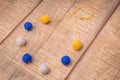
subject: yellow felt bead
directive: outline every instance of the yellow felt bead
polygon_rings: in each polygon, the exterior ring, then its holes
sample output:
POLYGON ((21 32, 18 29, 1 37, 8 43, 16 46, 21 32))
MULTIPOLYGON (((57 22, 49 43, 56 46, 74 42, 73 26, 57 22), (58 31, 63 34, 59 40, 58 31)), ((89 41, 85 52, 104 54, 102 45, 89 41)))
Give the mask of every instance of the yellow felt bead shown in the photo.
POLYGON ((82 43, 78 40, 77 40, 73 42, 72 46, 74 50, 80 50, 82 47, 82 43))
POLYGON ((41 17, 41 22, 45 24, 48 24, 50 21, 49 17, 46 15, 45 15, 41 17))

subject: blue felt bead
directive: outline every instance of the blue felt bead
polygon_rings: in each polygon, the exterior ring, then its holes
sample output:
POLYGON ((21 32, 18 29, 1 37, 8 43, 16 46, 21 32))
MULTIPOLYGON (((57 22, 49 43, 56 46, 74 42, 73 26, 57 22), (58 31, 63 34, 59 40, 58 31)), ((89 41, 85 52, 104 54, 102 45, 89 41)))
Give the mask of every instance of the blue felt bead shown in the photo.
POLYGON ((71 60, 69 56, 66 55, 62 57, 61 60, 62 64, 66 66, 70 64, 71 60))
POLYGON ((22 60, 23 62, 28 64, 28 63, 32 61, 32 56, 28 53, 27 53, 23 55, 22 60))
POLYGON ((24 25, 25 30, 29 31, 32 30, 33 25, 32 24, 31 22, 26 22, 24 25))

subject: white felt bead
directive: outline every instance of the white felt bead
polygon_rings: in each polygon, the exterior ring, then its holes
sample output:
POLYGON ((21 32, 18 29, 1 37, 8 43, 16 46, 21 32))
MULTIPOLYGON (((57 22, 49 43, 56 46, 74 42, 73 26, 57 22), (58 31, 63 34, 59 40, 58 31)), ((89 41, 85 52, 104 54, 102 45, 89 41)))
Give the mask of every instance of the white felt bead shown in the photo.
POLYGON ((24 46, 26 44, 26 40, 22 37, 18 37, 16 40, 16 43, 20 46, 24 46))
POLYGON ((40 70, 41 74, 45 74, 44 75, 48 73, 50 71, 49 67, 45 64, 41 64, 39 67, 39 72, 40 70))

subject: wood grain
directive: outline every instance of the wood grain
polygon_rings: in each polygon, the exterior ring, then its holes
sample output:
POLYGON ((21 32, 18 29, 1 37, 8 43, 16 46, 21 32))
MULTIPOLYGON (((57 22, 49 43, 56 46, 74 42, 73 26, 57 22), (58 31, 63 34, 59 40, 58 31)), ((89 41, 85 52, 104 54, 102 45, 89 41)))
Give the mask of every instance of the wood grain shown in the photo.
MULTIPOLYGON (((120 0, 112 0, 107 4, 106 5, 107 0, 102 0, 98 3, 94 4, 89 4, 90 1, 77 2, 68 13, 68 14, 74 12, 72 11, 81 5, 89 5, 95 8, 95 14, 93 19, 89 21, 83 21, 79 20, 79 25, 81 36, 81 40, 83 44, 84 47, 83 48, 80 52, 73 53, 71 57, 72 61, 71 65, 67 67, 62 65, 61 66, 60 59, 61 57, 65 55, 70 55, 68 54, 72 51, 71 44, 73 40, 77 39, 76 28, 75 29, 74 19, 72 16, 69 20, 61 22, 61 24, 60 25, 48 40, 40 49, 35 55, 35 59, 33 63, 36 63, 34 64, 38 65, 42 63, 45 63, 51 66, 53 66, 51 74, 53 76, 57 79, 59 79, 64 80, 74 66, 77 61, 87 48, 90 44, 91 42, 97 34, 104 24, 104 23, 109 17, 112 13, 116 6, 115 7, 115 3, 117 5, 119 1, 120 0), (98 6, 101 5, 103 6, 98 6), (108 7, 110 8, 105 8, 108 7), (55 75, 58 74, 60 75, 55 75), (60 64, 58 64, 59 62, 60 64)), ((85 14, 83 11, 83 13, 79 12, 78 14, 85 14)))
POLYGON ((97 37, 93 43, 90 47, 85 54, 85 56, 81 59, 76 67, 73 71, 69 76, 67 80, 74 80, 72 79, 77 80, 120 80, 120 59, 119 61, 120 55, 120 5, 115 12, 109 20, 103 29, 97 37))
MULTIPOLYGON (((61 65, 60 61, 61 57, 65 55, 69 55, 72 50, 71 45, 72 41, 76 39, 77 39, 76 28, 75 29, 74 19, 72 16, 69 20, 61 22, 61 23, 54 33, 51 36, 47 41, 40 49, 37 53, 36 53, 34 58, 35 58, 33 63, 34 63, 38 66, 40 65, 38 64, 45 63, 51 66, 52 66, 52 71, 50 75, 54 76, 57 80, 58 79, 64 80, 66 77, 70 72, 74 66, 77 61, 87 48, 90 44, 99 31, 103 26, 112 13, 119 1, 120 0, 111 0, 110 2, 103 0, 99 1, 101 2, 94 4, 90 4, 89 2, 91 1, 86 1, 82 2, 82 3, 78 1, 72 8, 68 13, 68 14, 74 12, 72 11, 81 5, 89 5, 95 8, 95 14, 93 19, 89 21, 83 21, 79 20, 79 25, 81 36, 81 40, 83 44, 84 47, 83 48, 80 52, 73 53, 71 57, 72 61, 71 65, 67 67, 62 65, 61 65), (105 3, 108 2, 108 4, 105 3), (108 7, 110 8, 105 8, 108 7), (55 75, 58 74, 60 75, 55 75), (103 6, 100 6, 101 5, 103 6)), ((80 12, 77 14, 85 14, 85 12, 82 13, 80 12)))
POLYGON ((0 0, 0 44, 9 34, 9 32, 10 34, 15 27, 16 29, 16 26, 20 24, 23 19, 41 2, 41 0, 0 0))
MULTIPOLYGON (((44 80, 49 80, 47 79, 56 80, 63 80, 67 78, 67 77, 75 66, 75 65, 79 59, 84 53, 89 46, 92 41, 103 26, 112 14, 114 11, 119 2, 119 0, 108 0, 110 1, 104 0, 99 0, 101 1, 95 0, 88 0, 73 2, 75 1, 61 0, 53 0, 55 1, 48 0, 44 0, 18 27, 10 34, 0 46, 0 55, 4 56, 5 57, 15 64, 16 66, 22 70, 26 71, 26 73, 33 74, 37 79, 44 80), (71 55, 72 63, 68 67, 64 66, 60 63, 60 58, 64 55, 68 55, 72 51, 71 44, 73 40, 77 39, 77 35, 74 21, 74 17, 72 17, 66 21, 62 21, 61 23, 60 19, 64 16, 68 16, 67 15, 73 12, 73 10, 80 6, 81 5, 88 5, 93 7, 95 11, 95 14, 93 18, 89 21, 82 21, 77 18, 79 21, 79 25, 81 36, 81 40, 84 46, 82 50, 71 55), (50 65, 51 70, 50 74, 46 75, 45 76, 40 74, 38 70, 33 69, 30 65, 26 65, 22 63, 21 58, 24 53, 24 51, 23 53, 24 48, 20 48, 15 42, 16 38, 21 35, 24 36, 27 41, 28 42, 26 46, 25 45, 27 52, 28 52, 33 55, 33 64, 37 66, 38 66, 42 63, 46 63, 49 67, 50 65), (41 16, 46 14, 49 15, 51 19, 51 23, 47 25, 42 24, 38 19, 41 16), (25 21, 32 21, 34 26, 33 30, 29 32, 26 32, 23 27, 23 25, 25 21)), ((19 70, 17 70, 10 79, 18 79, 20 78, 15 78, 15 74, 20 76, 25 73, 19 74, 19 70)), ((89 15, 88 11, 86 11, 82 10, 82 11, 77 14, 79 15, 89 15)))
POLYGON ((21 68, 16 65, 14 65, 16 64, 12 62, 8 59, 0 55, 0 80, 39 80, 37 79, 33 76, 33 75, 26 71, 22 68, 21 68))
POLYGON ((0 79, 3 80, 8 80, 11 75, 15 72, 16 68, 16 66, 15 66, 8 61, 7 59, 0 56, 0 79))
MULTIPOLYGON (((52 1, 48 0, 44 0, 30 15, 30 16, 27 17, 26 20, 23 21, 9 37, 7 37, 7 38, 0 46, 1 46, 0 49, 1 53, 0 54, 13 61, 17 65, 24 69, 28 72, 32 74, 36 74, 34 75, 39 79, 43 79, 41 80, 49 79, 42 76, 37 70, 37 73, 35 73, 35 70, 31 68, 32 67, 26 65, 22 63, 21 58, 24 53, 23 50, 25 49, 20 47, 15 43, 17 37, 22 35, 23 36, 25 37, 28 43, 27 42, 26 48, 27 52, 31 53, 32 55, 36 53, 40 47, 44 44, 49 37, 55 30, 59 24, 60 23, 59 21, 71 7, 73 4, 74 6, 74 2, 69 1, 65 0, 56 0, 52 1), (45 25, 41 23, 38 19, 39 18, 43 15, 49 15, 51 19, 51 23, 49 25, 45 25), (34 27, 32 31, 28 32, 25 31, 23 27, 23 26, 25 22, 25 21, 29 21, 33 22, 34 27), (7 45, 12 45, 9 47, 5 46, 7 45), (13 49, 14 47, 14 51, 13 49), (19 62, 16 62, 17 61, 19 62)), ((51 80, 54 80, 55 78, 49 75, 51 80)))

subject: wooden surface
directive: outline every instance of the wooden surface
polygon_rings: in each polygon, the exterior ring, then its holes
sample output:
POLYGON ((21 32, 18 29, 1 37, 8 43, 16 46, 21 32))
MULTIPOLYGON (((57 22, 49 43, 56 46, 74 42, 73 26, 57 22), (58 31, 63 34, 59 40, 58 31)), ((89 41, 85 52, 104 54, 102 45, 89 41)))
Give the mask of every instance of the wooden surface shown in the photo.
MULTIPOLYGON (((120 0, 64 0, 10 0, 0 0, 0 6, 1 11, 0 12, 1 16, 0 25, 0 80, 120 80, 120 63, 119 59, 120 55, 119 56, 120 50, 120 5, 119 7, 120 0), (74 17, 71 17, 67 20, 61 22, 62 18, 68 15, 74 11, 78 7, 82 5, 86 5, 91 6, 94 8, 95 15, 91 20, 87 21, 83 21, 78 18, 79 24, 80 37, 83 45, 83 49, 70 55, 70 52, 72 51, 71 45, 72 41, 77 39, 77 36, 75 24, 74 17), (25 47, 27 51, 33 56, 33 60, 32 64, 38 67, 42 62, 50 66, 51 70, 48 75, 44 75, 40 74, 40 72, 29 65, 24 64, 21 60, 21 58, 24 53, 24 48, 19 47, 15 42, 18 36, 24 36, 27 41, 27 45, 25 47), (72 61, 70 65, 66 67, 60 63, 60 58, 65 55, 69 55, 71 56, 72 61), (51 23, 47 25, 42 24, 39 20, 40 16, 45 15, 43 14, 49 15, 51 19, 51 23), (26 21, 30 21, 33 22, 34 27, 32 31, 28 32, 24 30, 23 26, 26 21)), ((78 15, 89 15, 88 11, 83 10, 79 12, 78 11, 78 15)))
POLYGON ((0 22, 0 44, 3 40, 4 42, 4 38, 8 37, 10 33, 12 33, 13 30, 27 17, 34 9, 35 8, 40 4, 41 0, 34 0, 36 1, 32 0, 10 0, 12 1, 8 0, 0 0, 0 6, 1 4, 0 11, 0 16, 1 14, 0 19, 1 17, 0 22))
POLYGON ((80 60, 73 71, 70 75, 68 79, 66 80, 71 80, 75 79, 76 80, 81 80, 79 79, 84 80, 120 80, 120 60, 119 62, 120 56, 120 5, 117 9, 106 24, 100 33, 96 38, 85 54, 83 58, 80 59, 80 60))

